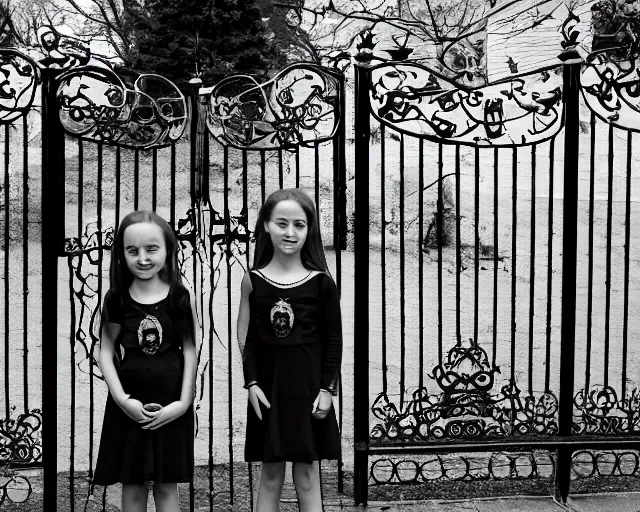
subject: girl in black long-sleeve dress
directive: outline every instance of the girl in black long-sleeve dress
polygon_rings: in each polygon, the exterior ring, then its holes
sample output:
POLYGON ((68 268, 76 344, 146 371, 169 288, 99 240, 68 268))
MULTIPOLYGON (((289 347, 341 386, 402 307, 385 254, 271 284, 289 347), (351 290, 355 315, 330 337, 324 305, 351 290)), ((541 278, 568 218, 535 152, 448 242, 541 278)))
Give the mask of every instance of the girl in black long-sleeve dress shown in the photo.
POLYGON ((245 383, 249 396, 245 456, 247 462, 263 462, 257 506, 257 512, 277 510, 283 481, 286 461, 293 462, 293 476, 302 512, 322 510, 318 461, 325 459, 338 459, 340 455, 340 436, 332 400, 341 363, 342 339, 340 304, 336 286, 328 271, 314 205, 310 198, 299 189, 286 189, 272 193, 261 209, 256 226, 256 248, 253 268, 243 279, 238 325, 238 336, 243 352, 245 383))

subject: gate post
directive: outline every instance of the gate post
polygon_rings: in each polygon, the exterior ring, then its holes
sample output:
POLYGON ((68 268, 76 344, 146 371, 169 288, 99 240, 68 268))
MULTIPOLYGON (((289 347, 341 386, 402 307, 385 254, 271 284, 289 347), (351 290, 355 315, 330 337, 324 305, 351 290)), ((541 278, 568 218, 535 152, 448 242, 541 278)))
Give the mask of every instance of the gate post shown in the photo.
MULTIPOLYGON (((564 129, 564 188, 563 211, 563 250, 561 330, 560 378, 559 401, 559 436, 570 436, 572 432, 575 358, 576 278, 577 243, 578 169, 579 145, 579 80, 580 68, 583 61, 575 48, 570 46, 558 57, 564 62, 563 75, 563 100, 565 104, 564 114, 565 118, 564 129)), ((572 451, 570 446, 563 445, 558 448, 556 474, 556 499, 565 504, 569 493, 571 471, 572 451)))
MULTIPOLYGON (((204 180, 204 152, 206 132, 204 125, 204 120, 201 111, 200 88, 203 81, 199 78, 194 78, 189 81, 190 89, 189 93, 190 103, 190 144, 191 148, 190 167, 191 176, 190 181, 190 192, 192 201, 203 199, 205 192, 208 197, 208 179, 204 180), (207 185, 205 190, 205 180, 207 185)), ((171 172, 176 172, 173 168, 171 172)))
POLYGON ((57 77, 59 71, 45 68, 42 72, 42 122, 41 137, 42 159, 42 203, 41 207, 42 273, 42 396, 43 502, 44 510, 56 510, 57 484, 56 480, 57 466, 56 448, 57 444, 57 333, 58 257, 64 254, 63 228, 64 224, 64 131, 59 119, 56 97, 57 77))
POLYGON ((354 282, 354 403, 354 494, 355 504, 366 504, 368 496, 369 407, 369 220, 369 159, 370 125, 369 88, 371 70, 367 63, 358 62, 355 67, 355 209, 354 236, 354 261, 355 265, 354 282))
POLYGON ((340 74, 339 80, 340 86, 340 102, 339 106, 340 122, 338 130, 338 136, 333 145, 334 151, 334 182, 337 186, 337 190, 334 193, 334 215, 338 215, 338 223, 334 222, 334 238, 337 242, 335 249, 336 253, 347 249, 347 227, 346 204, 346 119, 345 97, 344 95, 345 89, 345 79, 344 74, 340 74))

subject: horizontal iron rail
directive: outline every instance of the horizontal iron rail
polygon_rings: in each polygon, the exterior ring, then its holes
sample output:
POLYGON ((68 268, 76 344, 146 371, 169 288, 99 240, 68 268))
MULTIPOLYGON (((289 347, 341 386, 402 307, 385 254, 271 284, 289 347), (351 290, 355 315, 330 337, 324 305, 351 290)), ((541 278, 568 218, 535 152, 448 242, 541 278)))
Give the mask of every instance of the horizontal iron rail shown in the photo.
POLYGON ((452 452, 487 452, 499 450, 508 451, 534 449, 554 449, 560 447, 575 447, 575 449, 597 449, 601 448, 614 449, 640 449, 640 436, 557 436, 545 438, 509 439, 502 439, 492 440, 484 438, 476 441, 440 442, 420 444, 392 444, 362 446, 359 442, 355 449, 360 452, 365 451, 371 455, 388 455, 409 453, 414 454, 452 452))

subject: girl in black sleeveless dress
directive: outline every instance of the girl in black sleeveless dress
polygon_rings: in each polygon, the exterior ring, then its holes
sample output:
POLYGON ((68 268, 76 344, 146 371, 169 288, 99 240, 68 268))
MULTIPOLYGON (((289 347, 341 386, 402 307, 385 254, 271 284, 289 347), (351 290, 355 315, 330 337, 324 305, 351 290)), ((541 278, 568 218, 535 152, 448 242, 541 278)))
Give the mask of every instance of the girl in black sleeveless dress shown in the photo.
POLYGON ((194 340, 194 318, 190 294, 181 283, 177 260, 177 241, 169 225, 153 212, 132 212, 122 220, 113 246, 110 273, 110 288, 106 296, 103 310, 99 365, 109 388, 95 473, 94 484, 100 485, 123 484, 122 511, 127 512, 146 510, 149 481, 153 481, 154 496, 157 509, 179 511, 177 483, 192 481, 194 454, 194 417, 192 405, 195 383, 196 354, 194 340))
POLYGON ((238 337, 242 347, 245 386, 249 391, 249 399, 244 460, 263 462, 257 510, 277 510, 283 480, 286 461, 293 462, 293 475, 302 511, 322 510, 318 460, 340 458, 340 434, 332 401, 340 369, 342 350, 341 316, 338 290, 328 271, 314 205, 310 198, 299 189, 278 190, 269 197, 260 211, 256 227, 256 246, 253 269, 244 276, 238 322, 238 337))

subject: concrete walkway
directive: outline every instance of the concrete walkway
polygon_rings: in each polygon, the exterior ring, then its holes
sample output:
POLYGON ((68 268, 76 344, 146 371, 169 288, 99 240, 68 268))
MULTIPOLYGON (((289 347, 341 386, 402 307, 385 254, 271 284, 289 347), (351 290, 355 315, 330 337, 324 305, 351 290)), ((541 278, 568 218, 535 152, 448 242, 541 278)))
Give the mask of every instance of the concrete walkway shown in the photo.
POLYGON ((346 502, 341 503, 335 502, 325 505, 325 512, 336 512, 340 511, 355 512, 361 511, 372 512, 466 512, 508 512, 512 511, 523 512, 640 512, 640 493, 633 493, 623 494, 603 494, 571 497, 565 507, 548 497, 530 497, 492 498, 468 500, 434 500, 415 502, 372 502, 366 507, 355 507, 346 502))

